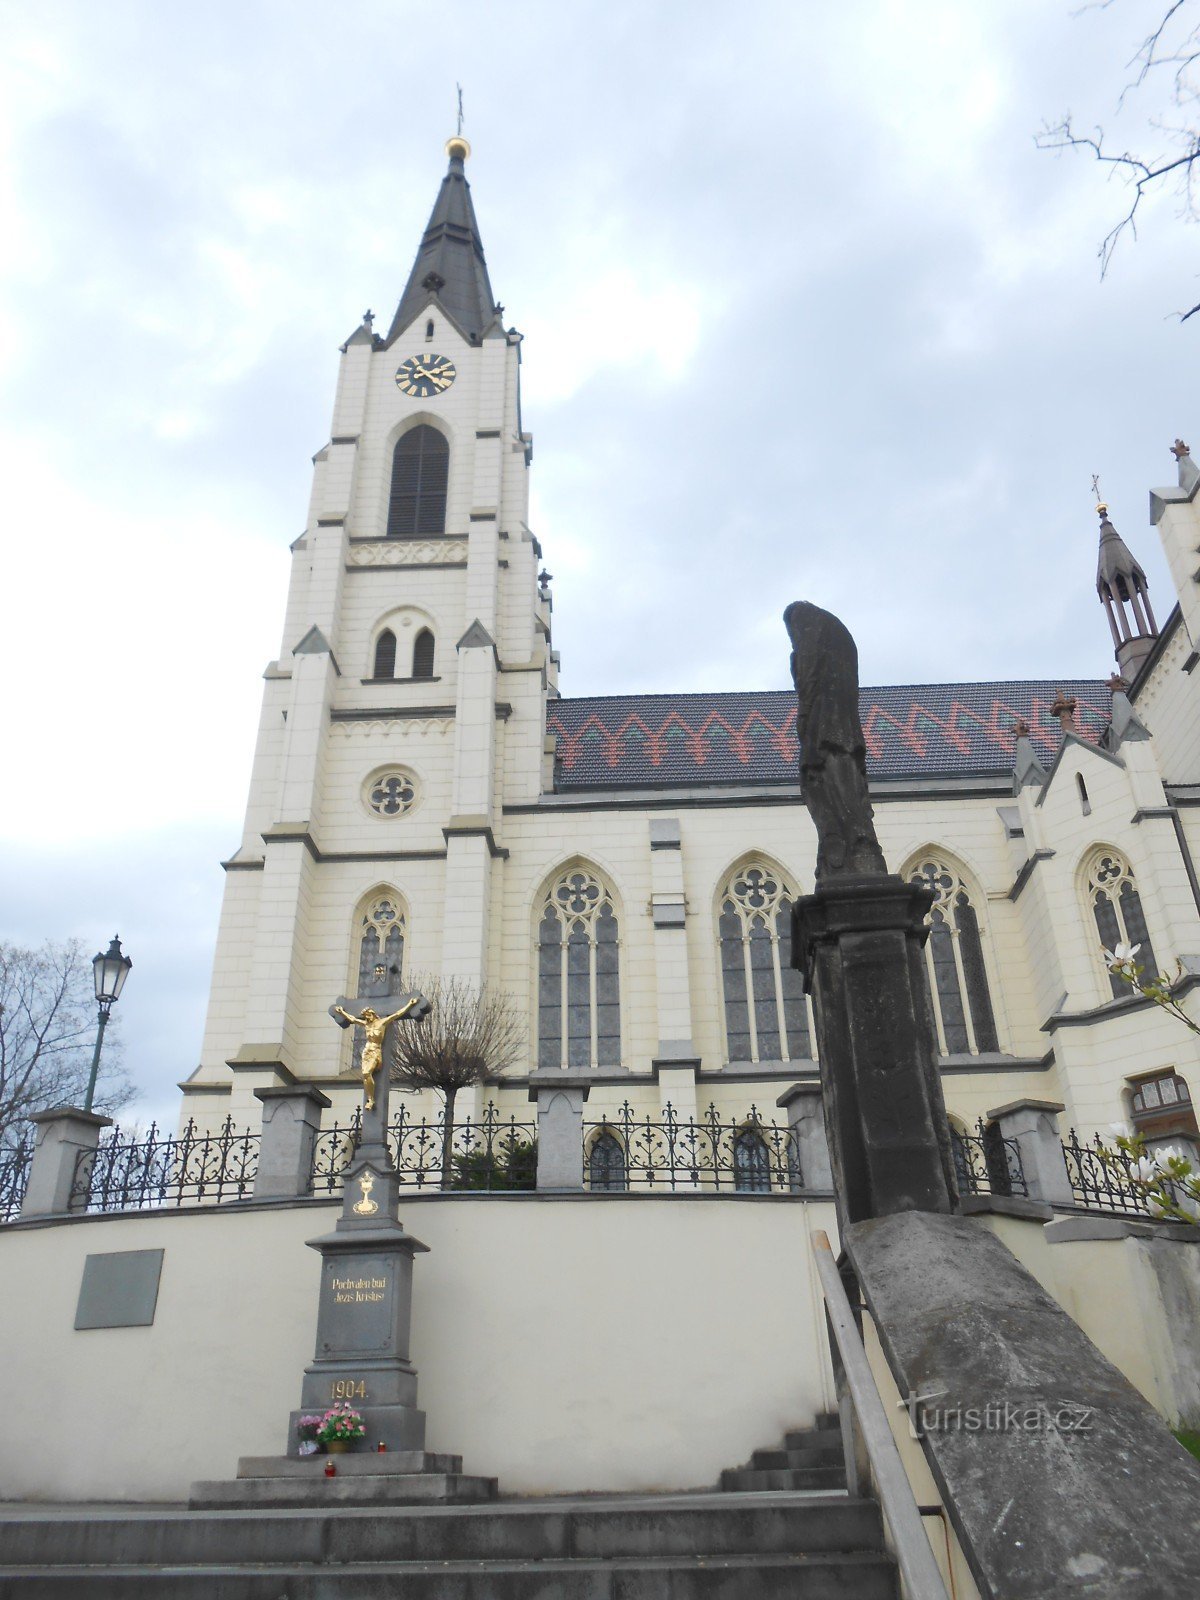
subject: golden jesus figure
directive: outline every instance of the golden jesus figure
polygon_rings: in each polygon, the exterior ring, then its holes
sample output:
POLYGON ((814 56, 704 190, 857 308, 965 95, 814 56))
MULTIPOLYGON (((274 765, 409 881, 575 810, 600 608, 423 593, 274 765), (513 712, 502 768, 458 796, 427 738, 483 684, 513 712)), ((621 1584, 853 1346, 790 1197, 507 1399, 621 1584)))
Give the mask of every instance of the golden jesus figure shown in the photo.
POLYGON ((364 1107, 369 1111, 375 1108, 375 1077, 382 1063, 383 1045, 387 1026, 404 1016, 420 1002, 420 996, 412 996, 400 1010, 382 1018, 371 1006, 364 1006, 362 1016, 355 1016, 339 1005, 330 1008, 350 1024, 363 1027, 365 1034, 361 1059, 361 1072, 364 1091, 364 1107))

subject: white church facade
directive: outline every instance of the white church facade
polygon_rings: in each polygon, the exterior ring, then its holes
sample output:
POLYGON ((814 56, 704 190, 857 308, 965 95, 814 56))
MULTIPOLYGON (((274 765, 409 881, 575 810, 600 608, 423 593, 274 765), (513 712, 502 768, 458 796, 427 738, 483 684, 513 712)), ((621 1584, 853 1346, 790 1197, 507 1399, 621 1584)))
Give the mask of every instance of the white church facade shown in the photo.
MULTIPOLYGON (((527 512, 532 441, 520 414, 521 337, 495 304, 465 172, 466 143, 457 140, 397 313, 382 335, 368 316, 343 348, 329 441, 317 454, 307 526, 296 544, 279 658, 268 664, 244 835, 230 858, 201 1063, 184 1085, 183 1120, 257 1126, 260 1090, 301 1082, 330 1097, 326 1120, 346 1123, 359 1093, 350 1040, 327 1016, 338 994, 399 992, 417 974, 460 978, 505 992, 527 1025, 527 1059, 459 1111, 477 1115, 486 1099, 520 1118, 553 1075, 587 1090, 586 1122, 675 1116, 786 1124, 817 1075, 809 1001, 790 962, 789 903, 812 889, 816 837, 799 795, 791 692, 560 697, 549 578, 527 512)), ((1160 629, 1150 609, 1144 575, 1101 507, 1101 587, 1122 678, 864 687, 862 712, 876 825, 889 870, 926 881, 937 893, 927 954, 948 1112, 963 1129, 1015 1100, 1051 1103, 1084 1135, 1131 1116, 1152 1134, 1194 1132, 1200 1065, 1195 1038, 1108 975, 1102 950, 1124 940, 1153 968, 1186 968, 1179 995, 1194 1015, 1200 971, 1200 585, 1200 473, 1177 442, 1178 483, 1150 499, 1178 597, 1160 629)), ((584 1182, 620 1187, 626 1153, 594 1127, 581 1148, 584 1182)))

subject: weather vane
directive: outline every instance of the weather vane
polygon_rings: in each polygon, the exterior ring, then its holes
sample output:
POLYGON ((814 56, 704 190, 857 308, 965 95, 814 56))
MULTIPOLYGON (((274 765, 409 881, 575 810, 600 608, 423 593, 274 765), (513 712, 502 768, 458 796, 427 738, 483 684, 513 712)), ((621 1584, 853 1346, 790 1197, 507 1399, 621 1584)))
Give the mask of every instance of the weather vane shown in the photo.
POLYGON ((463 109, 463 92, 461 84, 456 84, 457 96, 457 135, 461 137, 462 133, 464 116, 463 109))

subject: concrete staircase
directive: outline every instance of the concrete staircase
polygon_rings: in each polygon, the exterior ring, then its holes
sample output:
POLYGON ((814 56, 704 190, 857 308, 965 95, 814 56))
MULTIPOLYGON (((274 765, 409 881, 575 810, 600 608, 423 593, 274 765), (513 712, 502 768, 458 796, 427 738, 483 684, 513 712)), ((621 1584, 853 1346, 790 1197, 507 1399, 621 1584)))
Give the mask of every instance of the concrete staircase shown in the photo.
POLYGON ((571 1600, 874 1600, 897 1600, 895 1568, 884 1547, 878 1506, 840 1494, 709 1494, 531 1500, 470 1506, 350 1508, 339 1510, 188 1511, 181 1508, 42 1508, 11 1506, 0 1509, 0 1600, 76 1597, 84 1600, 344 1600, 571 1600))
POLYGON ((822 1414, 812 1428, 787 1432, 781 1447, 756 1450, 745 1466, 721 1472, 720 1488, 726 1491, 755 1493, 782 1490, 805 1490, 814 1491, 844 1489, 846 1481, 839 1420, 836 1414, 822 1414))

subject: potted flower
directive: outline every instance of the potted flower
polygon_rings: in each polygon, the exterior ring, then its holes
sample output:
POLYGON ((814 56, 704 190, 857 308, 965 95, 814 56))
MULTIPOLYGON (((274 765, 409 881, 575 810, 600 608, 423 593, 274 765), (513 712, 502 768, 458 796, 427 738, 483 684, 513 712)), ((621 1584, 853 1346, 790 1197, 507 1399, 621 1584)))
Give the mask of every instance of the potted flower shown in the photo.
POLYGON ((297 1422, 298 1452, 300 1456, 308 1456, 317 1453, 319 1449, 318 1434, 322 1419, 318 1414, 300 1415, 297 1422))
POLYGON ((330 1453, 344 1453, 350 1449, 351 1444, 365 1436, 365 1424, 362 1416, 347 1403, 343 1401, 327 1410, 319 1420, 316 1437, 330 1453))

